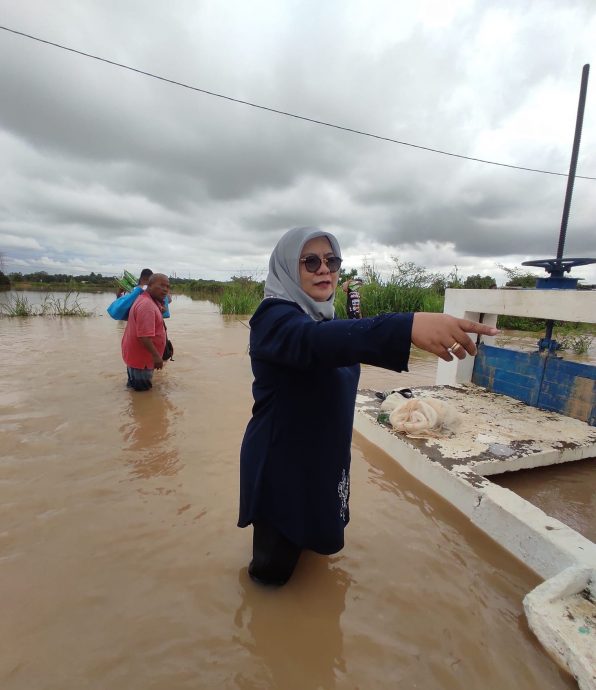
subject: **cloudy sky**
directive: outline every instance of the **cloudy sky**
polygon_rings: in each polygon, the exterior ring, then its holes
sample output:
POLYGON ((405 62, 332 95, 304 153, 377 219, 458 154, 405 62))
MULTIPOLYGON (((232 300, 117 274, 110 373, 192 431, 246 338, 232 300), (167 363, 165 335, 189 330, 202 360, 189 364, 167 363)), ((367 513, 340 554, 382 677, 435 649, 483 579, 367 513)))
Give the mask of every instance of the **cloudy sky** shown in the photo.
MULTIPOLYGON (((394 257, 415 262, 433 271, 489 274, 504 282, 498 263, 514 269, 527 259, 555 257, 567 178, 463 160, 307 122, 194 91, 0 30, 0 247, 5 271, 115 274, 144 267, 184 277, 224 279, 235 273, 263 278, 271 249, 284 230, 297 225, 318 225, 338 235, 347 267, 360 268, 364 260, 387 272, 394 257)), ((0 0, 0 25, 205 90, 311 118, 426 147, 507 164, 568 173, 583 64, 592 65, 577 174, 596 177, 596 5, 594 0, 248 0, 173 0, 167 3, 125 0, 0 0)), ((569 257, 596 257, 596 180, 576 179, 565 252, 569 257)), ((596 265, 572 273, 596 284, 596 265)))

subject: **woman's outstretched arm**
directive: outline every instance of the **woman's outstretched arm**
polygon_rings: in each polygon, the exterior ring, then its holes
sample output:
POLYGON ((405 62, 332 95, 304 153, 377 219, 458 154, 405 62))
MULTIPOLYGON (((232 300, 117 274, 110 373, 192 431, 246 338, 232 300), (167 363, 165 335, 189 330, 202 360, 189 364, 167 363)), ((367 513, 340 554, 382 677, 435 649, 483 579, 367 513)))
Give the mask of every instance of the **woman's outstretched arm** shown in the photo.
POLYGON ((413 344, 419 348, 432 353, 446 361, 452 361, 453 356, 462 359, 466 356, 466 352, 471 355, 476 355, 476 347, 474 341, 467 335, 470 333, 493 336, 500 332, 496 328, 472 321, 458 318, 446 314, 419 312, 414 314, 411 339, 413 344))

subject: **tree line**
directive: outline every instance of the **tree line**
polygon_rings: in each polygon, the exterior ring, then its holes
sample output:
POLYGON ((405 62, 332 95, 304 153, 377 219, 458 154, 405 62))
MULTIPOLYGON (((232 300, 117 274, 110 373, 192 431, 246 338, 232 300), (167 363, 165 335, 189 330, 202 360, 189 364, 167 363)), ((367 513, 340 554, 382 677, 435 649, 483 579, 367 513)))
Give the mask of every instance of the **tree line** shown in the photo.
MULTIPOLYGON (((399 284, 428 288, 442 295, 447 288, 480 289, 488 289, 498 287, 494 276, 476 274, 461 278, 456 268, 448 275, 430 272, 412 262, 400 262, 396 260, 391 282, 399 284)), ((117 275, 105 276, 101 273, 90 272, 89 274, 74 275, 61 273, 51 274, 45 271, 38 271, 30 273, 14 272, 4 274, 0 269, 0 286, 9 286, 13 284, 52 285, 84 285, 101 288, 111 288, 116 285, 117 275)), ((170 285, 196 289, 216 289, 229 283, 246 283, 263 282, 254 280, 249 276, 232 276, 229 281, 223 281, 170 277, 170 285)), ((507 275, 506 287, 535 287, 536 275, 531 273, 499 266, 507 275)), ((362 272, 366 282, 382 282, 373 266, 365 264, 362 272)), ((358 275, 357 268, 345 272, 342 268, 339 279, 340 283, 358 275)))

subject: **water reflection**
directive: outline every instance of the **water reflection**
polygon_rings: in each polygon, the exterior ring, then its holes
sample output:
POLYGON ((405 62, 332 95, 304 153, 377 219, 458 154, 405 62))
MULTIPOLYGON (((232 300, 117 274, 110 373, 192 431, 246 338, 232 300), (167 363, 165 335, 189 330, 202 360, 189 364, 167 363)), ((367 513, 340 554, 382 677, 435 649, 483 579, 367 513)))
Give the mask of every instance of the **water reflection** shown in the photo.
POLYGON ((130 400, 128 406, 123 413, 123 422, 120 428, 124 443, 123 449, 128 462, 131 466, 132 477, 145 479, 157 476, 174 476, 182 468, 177 447, 173 442, 172 425, 176 408, 166 395, 155 389, 144 393, 129 392, 130 400))
POLYGON ((237 687, 244 690, 266 687, 302 690, 333 689, 346 673, 340 617, 345 608, 346 593, 351 583, 350 575, 335 563, 333 558, 323 557, 310 552, 303 552, 293 580, 283 589, 260 588, 251 581, 245 567, 239 573, 242 602, 235 615, 235 625, 240 629, 239 640, 252 657, 261 660, 268 675, 268 679, 240 674, 236 676, 237 687))

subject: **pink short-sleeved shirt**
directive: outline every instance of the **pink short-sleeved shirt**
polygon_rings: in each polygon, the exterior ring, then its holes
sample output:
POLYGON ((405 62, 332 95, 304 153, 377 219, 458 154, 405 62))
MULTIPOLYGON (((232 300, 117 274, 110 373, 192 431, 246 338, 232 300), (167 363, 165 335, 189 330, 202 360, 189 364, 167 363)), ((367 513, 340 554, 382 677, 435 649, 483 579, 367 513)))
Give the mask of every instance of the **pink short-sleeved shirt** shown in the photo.
POLYGON ((122 340, 122 357, 127 366, 140 369, 154 369, 153 357, 138 338, 142 337, 150 337, 158 353, 164 352, 166 340, 166 332, 162 314, 157 304, 147 291, 136 299, 129 312, 128 320, 122 340))

